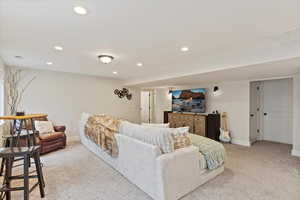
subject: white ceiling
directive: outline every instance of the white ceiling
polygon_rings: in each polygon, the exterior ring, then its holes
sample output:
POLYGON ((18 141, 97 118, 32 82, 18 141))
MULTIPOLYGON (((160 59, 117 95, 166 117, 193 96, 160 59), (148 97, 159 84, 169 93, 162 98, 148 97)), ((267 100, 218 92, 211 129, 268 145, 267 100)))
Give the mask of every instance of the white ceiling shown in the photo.
POLYGON ((299 62, 300 64, 300 58, 294 58, 292 59, 287 59, 287 60, 271 62, 258 64, 249 66, 237 67, 209 72, 177 77, 173 78, 152 81, 142 82, 138 84, 130 84, 130 85, 143 88, 152 88, 159 87, 170 88, 178 86, 194 86, 198 84, 217 83, 229 81, 237 81, 246 80, 253 81, 273 79, 282 78, 292 77, 293 74, 300 72, 299 62))
MULTIPOLYGON (((111 1, 97 0, 82 0, 83 4, 88 8, 89 12, 87 16, 77 16, 71 8, 79 2, 75 0, 0 0, 0 54, 6 64, 11 65, 77 73, 124 79, 128 85, 139 85, 156 80, 169 79, 220 70, 238 67, 250 66, 254 64, 270 62, 300 57, 300 0, 253 0, 249 1, 233 0, 222 1, 218 0, 191 0, 187 1, 177 0, 115 0, 111 1), (102 53, 109 53, 116 57, 113 63, 108 65, 101 64, 97 60, 97 55, 102 53), (53 50, 53 45, 62 45, 65 51, 59 52, 53 50), (188 45, 191 51, 183 53, 179 50, 182 45, 188 45), (136 62, 144 62, 144 67, 137 67, 136 62), (16 55, 24 56, 24 59, 15 59, 16 55), (54 62, 52 66, 45 65, 47 61, 54 62), (116 70, 120 73, 116 76, 111 72, 116 70)), ((281 65, 274 70, 269 66, 272 76, 284 75, 295 71, 300 65, 300 59, 294 59, 291 65, 281 65)))

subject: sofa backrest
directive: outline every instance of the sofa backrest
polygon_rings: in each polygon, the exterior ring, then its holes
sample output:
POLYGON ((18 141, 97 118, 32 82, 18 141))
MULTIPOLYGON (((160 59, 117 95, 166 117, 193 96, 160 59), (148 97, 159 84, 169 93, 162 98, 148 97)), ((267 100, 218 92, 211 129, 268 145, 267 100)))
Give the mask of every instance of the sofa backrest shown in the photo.
POLYGON ((137 124, 132 123, 125 121, 120 123, 120 134, 128 136, 149 144, 155 145, 159 147, 163 153, 169 153, 174 151, 174 142, 171 133, 168 128, 164 128, 148 126, 144 126, 137 124))

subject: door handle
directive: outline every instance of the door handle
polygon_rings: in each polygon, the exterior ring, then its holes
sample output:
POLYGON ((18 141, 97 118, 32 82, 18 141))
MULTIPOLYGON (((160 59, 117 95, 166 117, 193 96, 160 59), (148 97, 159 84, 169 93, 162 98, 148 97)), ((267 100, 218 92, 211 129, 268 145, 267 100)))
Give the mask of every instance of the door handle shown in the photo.
POLYGON ((250 114, 250 117, 254 117, 254 114, 250 114))
POLYGON ((264 113, 264 116, 267 116, 267 113, 264 113))

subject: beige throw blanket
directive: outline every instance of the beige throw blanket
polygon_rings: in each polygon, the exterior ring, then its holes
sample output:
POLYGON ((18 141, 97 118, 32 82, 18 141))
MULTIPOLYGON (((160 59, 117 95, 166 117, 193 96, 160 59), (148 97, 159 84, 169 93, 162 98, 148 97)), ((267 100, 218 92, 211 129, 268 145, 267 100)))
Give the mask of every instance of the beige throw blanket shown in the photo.
POLYGON ((226 152, 224 146, 220 143, 215 141, 208 138, 193 134, 190 134, 192 142, 193 145, 198 147, 200 152, 204 155, 207 165, 208 169, 211 169, 209 170, 215 169, 224 164, 226 157, 226 152))
POLYGON ((114 136, 115 133, 119 131, 119 126, 121 122, 121 120, 105 115, 96 115, 89 117, 89 118, 85 126, 85 135, 87 136, 95 143, 113 157, 119 156, 118 155, 118 149, 117 142, 114 136))

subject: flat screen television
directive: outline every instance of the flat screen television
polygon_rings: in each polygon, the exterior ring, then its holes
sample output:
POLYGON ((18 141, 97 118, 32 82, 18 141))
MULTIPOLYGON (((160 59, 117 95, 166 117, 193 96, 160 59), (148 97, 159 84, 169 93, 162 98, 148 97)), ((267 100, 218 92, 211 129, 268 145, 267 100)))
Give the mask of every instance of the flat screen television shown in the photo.
POLYGON ((206 93, 206 89, 202 88, 198 88, 200 89, 179 90, 177 90, 171 91, 172 95, 172 111, 175 112, 182 112, 201 113, 205 113, 206 109, 206 101, 205 97, 206 93))

